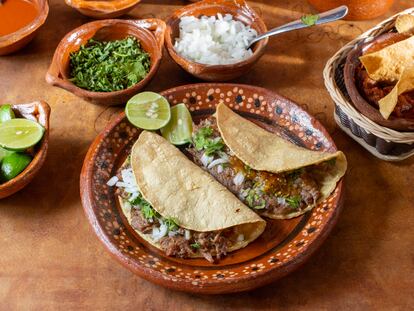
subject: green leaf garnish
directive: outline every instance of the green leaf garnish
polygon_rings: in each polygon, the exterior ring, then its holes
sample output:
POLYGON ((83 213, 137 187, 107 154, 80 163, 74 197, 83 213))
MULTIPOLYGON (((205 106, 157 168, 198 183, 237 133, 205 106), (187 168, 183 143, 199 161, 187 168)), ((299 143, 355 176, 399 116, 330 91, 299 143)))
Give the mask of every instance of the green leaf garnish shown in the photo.
POLYGON ((178 229, 179 228, 177 224, 175 219, 173 218, 166 218, 165 217, 164 222, 167 226, 168 227, 168 231, 174 231, 178 229))
POLYGON ((301 19, 302 23, 306 25, 311 26, 315 25, 316 23, 319 19, 319 15, 317 14, 307 14, 301 17, 301 19))
POLYGON ((198 249, 202 246, 200 244, 196 242, 197 243, 190 244, 191 247, 197 249, 198 249))
POLYGON ((325 162, 329 165, 334 166, 336 165, 336 158, 333 158, 327 161, 325 162))
POLYGON ((195 147, 197 151, 205 150, 206 156, 210 156, 214 154, 223 149, 225 145, 220 136, 219 139, 213 138, 211 138, 212 134, 213 134, 213 130, 211 127, 207 126, 199 129, 195 134, 193 138, 193 142, 195 147))
POLYGON ((292 208, 296 208, 295 209, 299 207, 302 199, 301 198, 300 196, 293 196, 285 198, 286 201, 292 208))
POLYGON ((138 197, 131 201, 129 202, 134 206, 140 207, 139 208, 144 218, 148 220, 159 217, 159 214, 151 207, 150 203, 145 200, 140 194, 138 197))
POLYGON ((150 59, 149 54, 142 49, 138 40, 134 37, 128 37, 124 39, 106 42, 102 42, 92 39, 89 40, 86 45, 82 45, 78 51, 70 53, 70 69, 71 81, 80 88, 100 92, 108 92, 122 90, 132 86, 142 80, 148 74, 150 67, 150 59))

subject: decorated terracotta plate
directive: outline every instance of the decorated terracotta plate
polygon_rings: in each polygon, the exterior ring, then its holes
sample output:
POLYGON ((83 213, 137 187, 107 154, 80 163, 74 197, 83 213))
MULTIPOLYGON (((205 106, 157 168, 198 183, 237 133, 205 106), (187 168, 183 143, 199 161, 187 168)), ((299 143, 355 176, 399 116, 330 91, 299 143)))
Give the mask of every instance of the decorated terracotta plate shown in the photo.
MULTIPOLYGON (((131 125, 122 112, 95 140, 86 156, 82 170, 80 184, 82 203, 87 216, 97 235, 112 255, 128 268, 141 277, 158 284, 169 288, 191 292, 215 294, 243 291, 262 286, 276 280, 297 268, 318 248, 331 230, 337 219, 342 201, 342 179, 331 196, 310 212, 300 217, 289 220, 269 220, 265 232, 256 240, 243 249, 231 253, 217 264, 211 264, 203 259, 180 259, 166 256, 140 238, 128 223, 115 196, 115 189, 106 185, 109 179, 114 176, 128 155, 133 144, 140 134, 140 130, 131 125)), ((223 102, 243 116, 268 130, 279 134, 296 144, 315 150, 336 151, 336 146, 326 131, 319 122, 291 101, 265 89, 246 85, 226 84, 196 84, 178 87, 162 92, 171 104, 185 103, 188 107, 195 123, 213 114, 218 103, 223 102)))

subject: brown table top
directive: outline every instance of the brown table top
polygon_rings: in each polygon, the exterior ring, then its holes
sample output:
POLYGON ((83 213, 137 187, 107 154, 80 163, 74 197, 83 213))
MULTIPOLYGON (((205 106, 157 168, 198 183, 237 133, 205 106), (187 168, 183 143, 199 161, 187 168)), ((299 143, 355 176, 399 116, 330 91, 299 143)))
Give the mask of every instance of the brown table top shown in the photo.
MULTIPOLYGON (((413 179, 414 159, 396 163, 389 163, 376 159, 340 130, 333 121, 333 103, 323 85, 322 71, 327 59, 343 45, 384 18, 363 22, 339 22, 284 35, 271 40, 265 55, 250 73, 235 82, 257 85, 273 90, 294 100, 319 119, 333 136, 339 148, 346 153, 349 163, 345 206, 335 229, 321 248, 301 269, 277 282, 248 293, 218 296, 196 296, 164 289, 139 278, 112 259, 96 237, 84 214, 79 198, 79 176, 83 159, 92 140, 104 126, 120 109, 92 105, 63 90, 46 85, 44 76, 56 46, 65 33, 89 20, 67 6, 60 0, 51 0, 50 14, 46 23, 32 43, 14 56, 0 57, 0 102, 27 102, 39 99, 46 100, 52 108, 49 156, 40 173, 29 186, 20 192, 0 202, 0 305, 7 310, 70 310, 81 309, 130 310, 229 310, 233 309, 334 310, 407 310, 414 305, 414 204, 413 179)), ((269 29, 299 16, 311 10, 304 0, 256 1, 250 3, 263 15, 269 29)), ((157 91, 197 81, 176 66, 165 52, 160 70, 147 89, 157 91)), ((171 10, 185 2, 178 1, 145 1, 131 12, 135 18, 155 16, 165 19, 171 10)), ((396 2, 387 16, 407 8, 412 4, 410 0, 396 2)))

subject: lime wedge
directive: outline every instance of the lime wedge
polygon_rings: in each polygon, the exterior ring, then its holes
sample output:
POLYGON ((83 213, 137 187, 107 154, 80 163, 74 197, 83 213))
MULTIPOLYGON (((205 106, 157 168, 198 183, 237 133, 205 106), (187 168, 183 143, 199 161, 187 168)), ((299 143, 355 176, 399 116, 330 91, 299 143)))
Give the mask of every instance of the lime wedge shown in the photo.
POLYGON ((42 138, 45 130, 41 125, 34 121, 26 119, 20 118, 16 118, 4 122, 0 124, 0 146, 9 150, 20 151, 31 147, 38 143, 42 138))
POLYGON ((8 120, 16 118, 15 117, 15 115, 10 105, 6 104, 8 105, 1 105, 0 108, 0 123, 2 123, 8 120))
POLYGON ((29 155, 20 153, 12 153, 3 159, 0 170, 1 175, 2 179, 7 180, 7 181, 12 179, 22 172, 29 164, 30 163, 32 159, 29 155))
POLYGON ((14 153, 14 151, 10 151, 1 147, 0 148, 0 164, 2 160, 9 155, 13 153, 14 153))
POLYGON ((171 110, 171 117, 170 121, 166 126, 161 129, 162 136, 168 140, 175 145, 180 145, 188 143, 191 141, 192 133, 192 117, 185 104, 182 103, 172 107, 171 110))
POLYGON ((171 116, 170 107, 168 101, 162 96, 156 93, 152 92, 142 92, 132 97, 127 103, 125 110, 126 115, 129 121, 130 122, 137 127, 148 130, 156 130, 161 128, 165 126, 169 121, 171 116))

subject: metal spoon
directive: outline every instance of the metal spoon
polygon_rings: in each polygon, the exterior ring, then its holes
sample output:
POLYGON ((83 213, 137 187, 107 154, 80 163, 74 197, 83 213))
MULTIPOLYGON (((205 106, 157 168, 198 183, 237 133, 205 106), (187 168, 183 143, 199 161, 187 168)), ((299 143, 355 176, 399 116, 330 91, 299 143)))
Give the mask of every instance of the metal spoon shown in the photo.
MULTIPOLYGON (((304 28, 311 27, 311 26, 303 23, 301 19, 299 19, 273 29, 255 38, 250 42, 248 47, 261 40, 268 37, 290 31, 304 28)), ((315 23, 316 26, 322 24, 327 23, 341 19, 348 14, 348 7, 344 5, 341 6, 336 8, 322 13, 318 14, 319 18, 315 23)))

